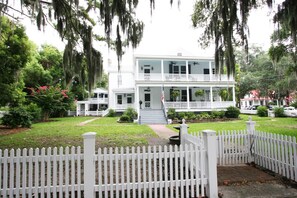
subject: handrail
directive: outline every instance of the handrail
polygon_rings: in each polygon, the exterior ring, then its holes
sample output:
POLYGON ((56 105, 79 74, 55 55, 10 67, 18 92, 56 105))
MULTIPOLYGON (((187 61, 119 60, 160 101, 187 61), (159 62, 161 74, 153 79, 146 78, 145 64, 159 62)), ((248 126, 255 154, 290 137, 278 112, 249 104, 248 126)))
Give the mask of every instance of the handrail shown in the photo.
POLYGON ((164 115, 167 121, 167 111, 164 100, 162 100, 162 105, 163 109, 162 107, 164 115))

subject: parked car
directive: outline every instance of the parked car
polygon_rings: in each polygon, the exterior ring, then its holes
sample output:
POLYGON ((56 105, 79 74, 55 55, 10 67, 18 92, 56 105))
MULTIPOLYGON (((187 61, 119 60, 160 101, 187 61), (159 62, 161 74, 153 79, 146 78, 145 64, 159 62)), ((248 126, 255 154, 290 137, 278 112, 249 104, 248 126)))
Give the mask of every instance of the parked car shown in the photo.
POLYGON ((297 109, 296 111, 295 107, 290 106, 288 107, 284 107, 284 113, 286 116, 293 117, 297 117, 297 109))

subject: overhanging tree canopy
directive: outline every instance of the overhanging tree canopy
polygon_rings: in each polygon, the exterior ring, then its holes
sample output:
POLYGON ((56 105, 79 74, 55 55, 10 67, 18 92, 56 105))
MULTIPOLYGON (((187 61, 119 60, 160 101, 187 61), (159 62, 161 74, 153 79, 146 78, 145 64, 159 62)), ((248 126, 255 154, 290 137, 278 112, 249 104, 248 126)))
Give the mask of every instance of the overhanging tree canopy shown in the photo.
MULTIPOLYGON (((247 21, 251 10, 257 8, 261 5, 265 4, 269 7, 272 7, 276 2, 272 0, 238 0, 197 0, 194 9, 192 16, 193 26, 196 27, 200 27, 204 28, 204 33, 200 40, 202 45, 207 46, 213 40, 215 44, 215 62, 217 70, 220 71, 225 63, 228 75, 233 74, 235 71, 234 47, 239 45, 244 46, 247 51, 248 47, 248 30, 247 21)), ((280 28, 285 27, 286 30, 292 38, 292 43, 296 48, 297 20, 297 0, 283 0, 283 2, 279 5, 276 13, 274 17, 274 22, 278 24, 280 28)), ((296 62, 296 52, 294 55, 296 62)))
MULTIPOLYGON (((123 42, 130 44, 134 47, 138 45, 142 37, 144 24, 135 17, 135 10, 139 0, 84 0, 86 1, 75 0, 19 0, 21 7, 19 10, 13 7, 13 1, 4 0, 0 0, 0 13, 12 17, 10 18, 19 19, 10 13, 15 12, 21 14, 21 16, 28 16, 36 20, 37 27, 40 29, 48 23, 54 24, 62 39, 66 39, 68 42, 65 49, 64 56, 64 67, 67 84, 74 76, 78 76, 82 79, 83 68, 80 68, 82 62, 81 55, 86 58, 87 65, 89 90, 90 90, 102 74, 102 60, 101 53, 94 48, 93 39, 98 37, 102 41, 102 36, 93 31, 96 25, 103 26, 105 34, 103 40, 107 41, 108 45, 114 44, 118 58, 119 66, 123 50, 123 42), (115 42, 111 42, 112 29, 116 25, 116 37, 115 42), (82 45, 83 51, 79 53, 76 49, 78 45, 82 45), (97 17, 98 20, 93 19, 97 17), (94 15, 95 17, 90 17, 94 15)), ((154 4, 154 0, 150 0, 151 8, 154 4)))

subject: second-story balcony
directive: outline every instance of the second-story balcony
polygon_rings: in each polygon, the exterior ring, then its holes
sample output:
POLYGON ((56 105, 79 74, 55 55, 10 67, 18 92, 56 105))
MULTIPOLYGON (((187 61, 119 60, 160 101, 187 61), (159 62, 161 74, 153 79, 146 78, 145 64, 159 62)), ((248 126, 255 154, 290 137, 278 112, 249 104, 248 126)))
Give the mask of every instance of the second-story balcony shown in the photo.
POLYGON ((94 103, 107 104, 108 102, 108 98, 88 98, 88 101, 92 103, 94 103))
POLYGON ((198 74, 180 74, 162 73, 164 74, 158 73, 139 73, 137 77, 137 80, 142 81, 234 81, 232 76, 231 75, 228 79, 228 76, 223 74, 222 75, 198 74))
POLYGON ((214 60, 210 58, 206 59, 199 58, 195 59, 192 57, 186 57, 164 58, 157 58, 136 57, 136 61, 135 72, 136 80, 141 81, 176 81, 191 82, 216 81, 221 81, 234 82, 233 76, 228 76, 224 74, 219 75, 216 71, 214 63, 214 60))

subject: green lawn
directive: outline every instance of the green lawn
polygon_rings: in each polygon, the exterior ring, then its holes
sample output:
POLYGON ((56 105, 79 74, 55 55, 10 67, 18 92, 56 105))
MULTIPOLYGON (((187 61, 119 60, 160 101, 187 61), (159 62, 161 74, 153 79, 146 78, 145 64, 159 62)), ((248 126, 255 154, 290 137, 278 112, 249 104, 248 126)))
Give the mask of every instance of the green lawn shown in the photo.
POLYGON ((78 126, 78 124, 84 121, 92 119, 92 117, 69 117, 67 118, 60 118, 54 119, 50 122, 46 122, 33 124, 31 129, 16 134, 6 135, 0 135, 0 149, 11 148, 36 148, 49 147, 72 146, 83 146, 83 141, 82 134, 88 132, 97 132, 96 140, 96 144, 101 147, 131 146, 148 145, 148 138, 156 137, 156 135, 148 126, 133 124, 123 124, 117 123, 117 118, 100 118, 83 126, 78 126))
MULTIPOLYGON (((297 118, 277 118, 265 117, 251 116, 253 121, 256 121, 256 130, 264 132, 275 133, 293 136, 297 137, 297 118)), ((189 132, 198 132, 207 129, 216 130, 214 131, 233 130, 242 130, 246 129, 246 121, 248 121, 248 115, 240 115, 240 120, 224 122, 219 122, 197 123, 188 123, 189 127, 189 132)), ((174 128, 172 127, 177 125, 168 125, 169 128, 174 128)))
MULTIPOLYGON (((0 135, 0 149, 21 148, 36 148, 49 147, 72 146, 83 146, 83 141, 82 134, 88 132, 97 132, 96 143, 98 147, 106 147, 137 146, 148 145, 148 139, 158 137, 148 126, 131 123, 117 123, 118 117, 111 118, 107 117, 98 119, 83 126, 78 126, 79 123, 92 119, 92 117, 69 117, 67 118, 59 118, 51 120, 51 122, 46 122, 33 124, 31 129, 19 133, 8 135, 0 135)), ((253 115, 252 118, 256 123, 256 130, 281 134, 290 135, 297 137, 297 118, 261 118, 253 115)), ((246 129, 246 122, 248 119, 248 115, 240 115, 241 119, 236 121, 222 122, 196 123, 189 123, 189 132, 198 132, 207 129, 211 129, 216 131, 229 130, 242 130, 246 129)), ((169 129, 176 125, 168 125, 169 129)))

